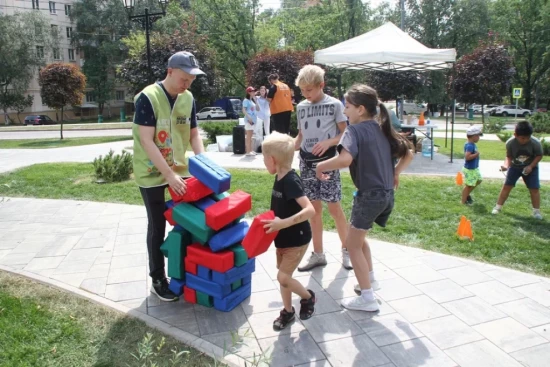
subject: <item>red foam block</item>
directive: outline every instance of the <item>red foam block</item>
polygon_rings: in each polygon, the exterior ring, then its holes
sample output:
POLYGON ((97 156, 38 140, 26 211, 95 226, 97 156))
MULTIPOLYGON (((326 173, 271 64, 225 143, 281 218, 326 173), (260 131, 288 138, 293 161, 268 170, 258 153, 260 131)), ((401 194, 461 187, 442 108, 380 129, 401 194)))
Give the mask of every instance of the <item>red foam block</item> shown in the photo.
POLYGON ((255 217, 251 225, 247 234, 243 240, 242 245, 246 252, 249 259, 253 258, 267 251, 269 247, 274 240, 279 231, 267 234, 264 228, 263 220, 275 219, 274 211, 267 211, 255 217))
POLYGON ((191 177, 185 180, 186 184, 186 192, 183 196, 178 194, 169 187, 169 192, 172 198, 175 203, 184 202, 192 202, 197 201, 213 193, 213 191, 198 180, 195 177, 191 177))
POLYGON ((176 223, 173 219, 172 213, 173 209, 174 208, 170 208, 164 212, 164 216, 170 225, 175 226, 176 224, 176 223))
POLYGON ((252 209, 252 202, 251 195, 243 191, 237 190, 229 196, 210 206, 205 210, 206 224, 211 228, 217 231, 234 221, 247 212, 252 209))
POLYGON ((184 291, 184 300, 189 303, 196 304, 197 302, 196 291, 193 289, 189 288, 186 286, 183 287, 184 291))
POLYGON ((184 265, 185 271, 194 275, 197 275, 198 269, 197 264, 193 262, 186 256, 184 261, 184 265))
POLYGON ((214 253, 212 252, 210 248, 196 243, 187 247, 186 263, 188 258, 189 261, 207 268, 213 270, 223 273, 234 267, 234 253, 230 250, 224 250, 214 253))

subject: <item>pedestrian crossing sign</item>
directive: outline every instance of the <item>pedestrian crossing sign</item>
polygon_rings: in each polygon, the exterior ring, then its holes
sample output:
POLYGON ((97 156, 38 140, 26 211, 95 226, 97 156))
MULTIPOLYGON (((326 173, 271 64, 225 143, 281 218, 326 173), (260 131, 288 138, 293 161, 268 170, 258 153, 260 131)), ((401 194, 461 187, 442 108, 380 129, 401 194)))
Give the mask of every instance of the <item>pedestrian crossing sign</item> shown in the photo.
POLYGON ((513 98, 518 99, 522 97, 522 88, 514 88, 513 91, 513 98))

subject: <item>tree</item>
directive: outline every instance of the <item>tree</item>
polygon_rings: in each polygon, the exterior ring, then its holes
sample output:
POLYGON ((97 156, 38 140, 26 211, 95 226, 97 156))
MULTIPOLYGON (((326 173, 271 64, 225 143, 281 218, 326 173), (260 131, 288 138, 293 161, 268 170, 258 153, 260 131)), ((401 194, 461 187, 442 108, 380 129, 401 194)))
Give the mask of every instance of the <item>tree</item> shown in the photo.
POLYGON ((377 91, 379 98, 383 101, 392 100, 402 96, 406 99, 414 99, 416 95, 422 86, 423 82, 418 72, 398 72, 368 71, 366 74, 366 82, 377 91))
POLYGON ((532 95, 538 84, 544 81, 550 68, 550 54, 546 52, 550 41, 550 33, 549 29, 550 19, 550 2, 546 0, 531 0, 527 1, 515 0, 499 0, 493 3, 494 23, 495 29, 509 47, 516 70, 515 81, 523 87, 524 107, 529 108, 531 104, 532 95))
POLYGON ((57 110, 61 109, 60 134, 60 139, 63 139, 63 111, 65 106, 70 105, 80 105, 83 98, 86 85, 86 78, 82 72, 74 65, 70 63, 51 63, 41 70, 39 77, 39 84, 41 88, 41 96, 43 103, 49 107, 57 110))
MULTIPOLYGON (((454 89, 457 99, 468 104, 477 103, 484 105, 489 103, 498 101, 509 92, 512 78, 515 72, 512 66, 512 60, 505 47, 501 44, 491 40, 482 44, 470 54, 464 56, 455 64, 454 89)), ((452 93, 453 81, 452 77, 449 86, 452 93)), ((484 116, 483 110, 482 108, 482 116, 484 116)))
POLYGON ((25 96, 20 94, 18 94, 14 96, 14 100, 12 104, 12 109, 14 109, 17 113, 17 117, 20 124, 22 123, 20 119, 20 113, 24 112, 25 109, 30 107, 33 105, 34 97, 34 96, 29 95, 25 96))
MULTIPOLYGON (((201 68, 207 76, 198 77, 190 88, 200 107, 211 104, 218 95, 218 91, 223 80, 216 67, 216 55, 209 47, 205 36, 197 34, 193 18, 189 22, 182 24, 181 29, 169 34, 153 33, 150 41, 152 74, 155 80, 161 80, 166 77, 167 61, 172 54, 179 51, 188 51, 194 54, 201 68)), ((118 76, 120 80, 129 85, 133 93, 138 93, 149 84, 149 72, 147 61, 145 38, 142 33, 135 33, 123 40, 128 48, 129 56, 118 69, 118 76)))
POLYGON ((39 12, 25 12, 12 15, 0 15, 0 107, 4 112, 4 116, 7 124, 7 111, 14 107, 14 103, 22 98, 38 68, 45 64, 45 57, 48 57, 58 41, 56 35, 52 33, 49 21, 39 12))
POLYGON ((313 64, 313 53, 310 51, 293 51, 289 50, 277 51, 272 51, 266 50, 257 54, 248 61, 246 72, 246 77, 247 85, 258 87, 266 84, 269 74, 278 73, 280 80, 287 84, 289 87, 294 88, 296 93, 299 93, 294 83, 300 69, 307 64, 313 64))
POLYGON ((115 76, 116 66, 124 60, 125 55, 121 41, 122 35, 128 34, 131 26, 121 0, 82 0, 74 3, 71 13, 71 20, 77 25, 72 37, 72 43, 84 53, 85 61, 82 70, 87 80, 87 87, 92 89, 96 99, 99 115, 103 114, 105 104, 112 99, 112 95, 115 85, 115 76))

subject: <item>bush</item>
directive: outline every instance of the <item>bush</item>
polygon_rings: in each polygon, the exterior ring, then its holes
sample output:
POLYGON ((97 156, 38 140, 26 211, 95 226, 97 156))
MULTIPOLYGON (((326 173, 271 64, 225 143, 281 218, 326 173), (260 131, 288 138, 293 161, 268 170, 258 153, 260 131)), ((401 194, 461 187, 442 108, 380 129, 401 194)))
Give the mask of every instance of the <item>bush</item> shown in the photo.
POLYGON ((550 133, 550 114, 548 113, 535 113, 528 121, 532 124, 534 133, 550 133))
POLYGON ((502 119, 492 117, 488 117, 483 125, 483 132, 486 133, 499 133, 503 130, 505 123, 506 122, 502 119))
POLYGON ((500 133, 496 134, 499 139, 503 142, 506 143, 513 135, 513 133, 509 131, 507 131, 500 133))
POLYGON ((207 138, 212 144, 216 142, 216 136, 223 135, 233 135, 233 128, 238 125, 238 121, 231 121, 229 122, 205 122, 200 124, 200 128, 207 134, 207 138))
POLYGON ((99 158, 94 159, 93 163, 96 179, 107 183, 124 181, 129 179, 133 169, 132 154, 129 153, 123 150, 121 155, 114 155, 114 151, 112 149, 105 157, 99 156, 99 158))
POLYGON ((296 111, 293 111, 291 115, 290 130, 290 134, 292 137, 296 137, 298 134, 297 120, 296 111))
POLYGON ((547 138, 542 138, 540 140, 542 147, 543 155, 546 156, 550 156, 550 140, 547 140, 547 138))

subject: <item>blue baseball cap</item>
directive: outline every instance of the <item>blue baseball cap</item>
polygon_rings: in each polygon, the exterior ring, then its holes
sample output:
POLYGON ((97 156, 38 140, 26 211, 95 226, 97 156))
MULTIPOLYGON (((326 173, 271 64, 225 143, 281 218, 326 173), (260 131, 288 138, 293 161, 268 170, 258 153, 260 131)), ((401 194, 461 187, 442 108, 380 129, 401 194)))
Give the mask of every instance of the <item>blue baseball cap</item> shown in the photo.
POLYGON ((169 58, 168 63, 168 68, 179 69, 189 74, 194 75, 207 75, 203 71, 199 69, 198 63, 194 55, 189 52, 181 51, 174 54, 169 58))

